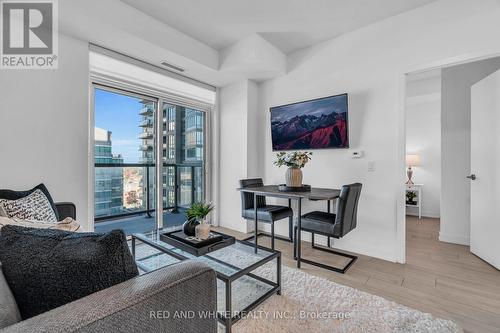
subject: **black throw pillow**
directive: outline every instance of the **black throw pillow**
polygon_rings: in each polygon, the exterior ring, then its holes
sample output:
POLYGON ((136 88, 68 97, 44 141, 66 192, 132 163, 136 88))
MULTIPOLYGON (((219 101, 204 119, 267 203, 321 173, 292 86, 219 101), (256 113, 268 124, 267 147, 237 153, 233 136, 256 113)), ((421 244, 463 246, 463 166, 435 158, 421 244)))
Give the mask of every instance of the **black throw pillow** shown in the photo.
POLYGON ((108 233, 79 233, 50 229, 39 229, 8 225, 2 228, 0 234, 0 258, 5 278, 10 287, 18 306, 23 320, 37 315, 70 302, 125 281, 138 275, 138 269, 128 247, 125 235, 122 230, 114 230, 108 233))
POLYGON ((0 189, 0 199, 15 200, 26 197, 35 191, 39 189, 44 193, 48 200, 55 214, 58 222, 60 219, 57 209, 53 200, 46 186, 42 183, 35 187, 30 190, 22 191, 18 191, 7 189, 0 189))

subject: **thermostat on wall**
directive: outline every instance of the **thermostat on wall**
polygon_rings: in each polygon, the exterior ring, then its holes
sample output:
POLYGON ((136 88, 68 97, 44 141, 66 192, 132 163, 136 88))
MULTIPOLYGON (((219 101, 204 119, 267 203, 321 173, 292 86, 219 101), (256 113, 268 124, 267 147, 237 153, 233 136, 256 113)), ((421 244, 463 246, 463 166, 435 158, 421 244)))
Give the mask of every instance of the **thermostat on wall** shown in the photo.
POLYGON ((358 158, 362 158, 363 156, 363 151, 359 150, 355 150, 351 152, 351 157, 356 159, 358 158))

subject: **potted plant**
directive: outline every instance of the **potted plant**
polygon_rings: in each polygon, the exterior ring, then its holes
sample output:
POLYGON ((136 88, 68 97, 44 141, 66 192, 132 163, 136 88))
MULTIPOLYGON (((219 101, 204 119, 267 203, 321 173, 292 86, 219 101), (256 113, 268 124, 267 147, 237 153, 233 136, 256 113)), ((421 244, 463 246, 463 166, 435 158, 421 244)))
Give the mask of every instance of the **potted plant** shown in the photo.
POLYGON ((284 166, 288 167, 285 178, 286 182, 286 186, 291 187, 302 187, 302 179, 303 177, 301 169, 306 165, 311 158, 312 152, 305 152, 297 151, 288 153, 284 152, 280 152, 276 154, 277 160, 273 163, 279 167, 284 166))
POLYGON ((406 203, 410 205, 416 205, 416 202, 414 200, 417 196, 417 195, 416 191, 407 191, 406 194, 406 203))
POLYGON ((195 219, 196 223, 195 228, 195 237, 202 239, 208 239, 210 232, 210 225, 207 223, 206 218, 210 212, 214 209, 213 205, 209 203, 194 203, 188 210, 187 214, 188 218, 195 219))

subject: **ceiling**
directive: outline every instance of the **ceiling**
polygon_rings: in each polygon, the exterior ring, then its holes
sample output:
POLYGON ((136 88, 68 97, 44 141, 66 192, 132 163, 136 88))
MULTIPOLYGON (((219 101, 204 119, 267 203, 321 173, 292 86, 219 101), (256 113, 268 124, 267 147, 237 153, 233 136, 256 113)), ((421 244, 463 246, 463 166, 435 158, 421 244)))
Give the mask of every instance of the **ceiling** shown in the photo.
POLYGON ((208 0, 121 0, 121 1, 178 30, 218 50, 225 48, 250 35, 257 33, 270 42, 283 52, 287 53, 319 43, 370 24, 432 2, 437 0, 208 0))

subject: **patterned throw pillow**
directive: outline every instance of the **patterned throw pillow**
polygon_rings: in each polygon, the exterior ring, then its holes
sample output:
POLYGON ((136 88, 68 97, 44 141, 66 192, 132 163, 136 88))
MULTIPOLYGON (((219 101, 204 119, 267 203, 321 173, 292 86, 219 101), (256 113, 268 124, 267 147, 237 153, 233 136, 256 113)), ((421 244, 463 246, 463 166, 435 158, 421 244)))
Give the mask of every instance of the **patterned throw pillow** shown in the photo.
POLYGON ((7 215, 4 210, 3 207, 3 202, 8 201, 5 199, 0 199, 0 217, 7 217, 7 215))
POLYGON ((24 220, 47 222, 57 222, 57 217, 48 199, 41 190, 37 189, 32 193, 25 197, 15 200, 2 200, 0 204, 7 217, 12 218, 18 218, 24 220))

